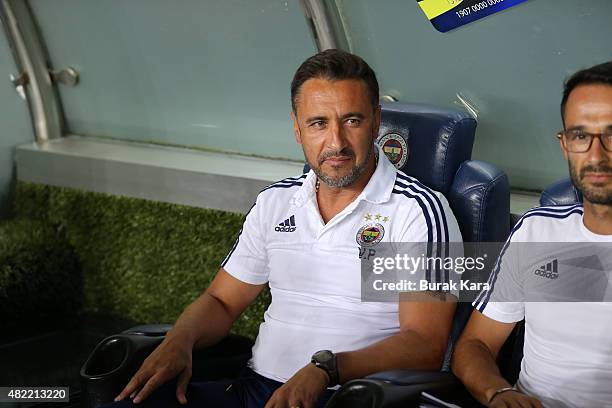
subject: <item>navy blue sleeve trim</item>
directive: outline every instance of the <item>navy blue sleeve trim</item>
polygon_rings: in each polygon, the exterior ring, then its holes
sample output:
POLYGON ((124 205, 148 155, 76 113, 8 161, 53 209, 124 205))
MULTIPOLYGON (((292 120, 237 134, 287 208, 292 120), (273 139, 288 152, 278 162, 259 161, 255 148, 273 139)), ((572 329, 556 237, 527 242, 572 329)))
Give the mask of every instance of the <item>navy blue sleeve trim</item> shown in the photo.
MULTIPOLYGON (((425 186, 417 180, 408 176, 398 173, 396 181, 396 185, 421 195, 426 199, 434 216, 436 227, 436 257, 445 258, 449 256, 449 238, 448 225, 444 208, 438 196, 432 190, 425 186), (444 232, 442 236, 441 224, 444 232), (401 180, 407 183, 405 185, 401 180)), ((450 278, 450 271, 445 267, 443 271, 444 276, 442 281, 441 278, 442 271, 437 265, 436 270, 436 282, 449 282, 450 278)))
MULTIPOLYGON (((415 199, 420 207, 423 213, 426 222, 427 228, 427 234, 428 238, 427 247, 427 258, 432 256, 433 231, 431 219, 429 213, 425 204, 420 196, 412 194, 407 191, 394 188, 392 191, 393 193, 403 195, 407 197, 415 199)), ((426 271, 426 279, 431 283, 431 271, 428 264, 426 271)))
POLYGON ((445 210, 438 196, 429 188, 423 184, 415 178, 399 173, 398 172, 397 177, 406 181, 410 181, 415 184, 422 188, 424 192, 426 192, 433 197, 437 204, 440 213, 442 218, 444 231, 445 235, 444 238, 444 242, 449 242, 449 236, 448 227, 445 210))
POLYGON ((300 176, 296 177, 292 177, 281 180, 272 184, 260 191, 260 193, 270 189, 277 188, 290 188, 296 186, 303 186, 303 179, 305 179, 308 173, 305 173, 300 176))

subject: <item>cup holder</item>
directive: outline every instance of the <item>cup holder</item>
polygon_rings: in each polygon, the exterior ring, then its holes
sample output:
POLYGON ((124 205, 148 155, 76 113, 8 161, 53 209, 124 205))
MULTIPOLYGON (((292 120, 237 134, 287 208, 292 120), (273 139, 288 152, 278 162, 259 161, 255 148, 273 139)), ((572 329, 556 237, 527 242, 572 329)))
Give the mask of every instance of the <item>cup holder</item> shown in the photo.
POLYGON ((151 351, 163 340, 163 336, 145 336, 133 334, 119 334, 107 338, 98 344, 82 367, 80 372, 85 408, 93 408, 105 403, 112 402, 151 351))
POLYGON ((124 365, 128 355, 128 343, 125 338, 113 337, 106 340, 99 345, 90 358, 84 366, 81 375, 89 377, 99 377, 108 375, 119 369, 124 365))

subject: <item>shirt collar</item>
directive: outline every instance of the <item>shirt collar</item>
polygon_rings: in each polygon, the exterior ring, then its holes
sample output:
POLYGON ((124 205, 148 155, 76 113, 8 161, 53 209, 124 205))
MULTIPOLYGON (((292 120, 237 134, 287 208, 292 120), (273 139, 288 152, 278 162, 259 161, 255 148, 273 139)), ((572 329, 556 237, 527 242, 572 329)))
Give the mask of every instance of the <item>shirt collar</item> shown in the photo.
POLYGON ((378 157, 378 164, 374 173, 366 186, 358 198, 359 199, 364 199, 372 203, 377 204, 383 203, 389 200, 395 183, 397 170, 393 164, 389 160, 382 150, 380 146, 376 145, 378 157))
MULTIPOLYGON (((395 182, 397 170, 387 157, 379 146, 375 145, 377 150, 378 162, 376 169, 366 186, 355 201, 365 200, 375 204, 387 202, 390 198, 395 182)), ((293 204, 298 207, 304 205, 309 199, 315 199, 315 187, 317 178, 313 171, 314 170, 310 170, 301 187, 296 192, 292 198, 293 204)))

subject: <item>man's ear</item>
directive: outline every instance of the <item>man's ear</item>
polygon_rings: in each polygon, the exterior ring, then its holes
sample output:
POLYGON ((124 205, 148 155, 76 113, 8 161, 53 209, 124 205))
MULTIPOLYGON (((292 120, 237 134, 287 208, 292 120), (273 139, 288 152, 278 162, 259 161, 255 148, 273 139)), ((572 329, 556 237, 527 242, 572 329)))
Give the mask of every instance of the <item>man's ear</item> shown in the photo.
POLYGON ((292 111, 291 115, 294 128, 295 135, 296 141, 299 144, 301 144, 301 135, 300 130, 295 112, 292 111))

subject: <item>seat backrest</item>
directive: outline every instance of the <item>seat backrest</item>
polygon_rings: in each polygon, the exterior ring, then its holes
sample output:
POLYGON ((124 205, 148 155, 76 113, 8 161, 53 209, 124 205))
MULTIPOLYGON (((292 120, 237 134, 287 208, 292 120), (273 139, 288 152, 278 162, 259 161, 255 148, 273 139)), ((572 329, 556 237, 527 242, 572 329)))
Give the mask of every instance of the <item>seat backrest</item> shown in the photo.
POLYGON ((390 159, 398 168, 407 174, 414 177, 431 188, 447 195, 451 188, 455 174, 463 162, 470 159, 472 151, 477 123, 475 119, 466 113, 461 111, 422 104, 383 103, 382 107, 381 124, 377 141, 390 159))
POLYGON ((540 202, 540 206, 563 205, 570 205, 580 203, 582 202, 582 193, 575 187, 570 178, 565 178, 554 183, 549 186, 541 193, 540 202))

